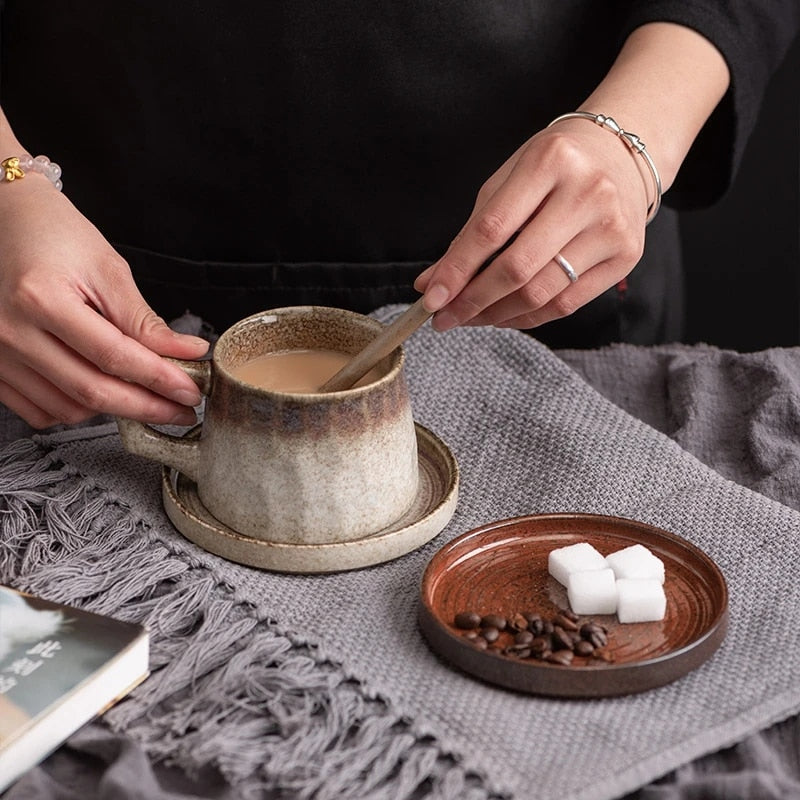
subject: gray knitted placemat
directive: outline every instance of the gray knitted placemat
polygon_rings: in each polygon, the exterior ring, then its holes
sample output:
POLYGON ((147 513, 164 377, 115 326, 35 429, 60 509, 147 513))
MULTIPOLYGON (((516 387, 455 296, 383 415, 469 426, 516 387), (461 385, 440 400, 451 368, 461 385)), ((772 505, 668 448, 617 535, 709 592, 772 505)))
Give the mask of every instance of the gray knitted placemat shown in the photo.
MULTIPOLYGON (((795 635, 798 588, 790 565, 800 563, 800 513, 723 477, 659 432, 610 403, 553 353, 523 333, 463 328, 440 336, 426 326, 409 340, 407 368, 416 418, 449 444, 462 468, 459 506, 449 527, 427 546, 391 563, 341 574, 309 577, 271 574, 226 562, 191 545, 171 527, 160 506, 158 467, 122 451, 112 426, 19 441, 4 450, 0 473, 4 512, 0 517, 0 581, 115 616, 148 622, 153 637, 151 678, 105 716, 109 724, 139 740, 151 756, 193 771, 213 763, 246 796, 277 789, 287 798, 524 798, 601 800, 618 797, 689 761, 741 739, 800 709, 800 690, 794 678, 800 647, 795 635), (672 684, 640 695, 592 701, 570 701, 526 696, 485 685, 447 667, 430 652, 416 629, 417 595, 422 571, 438 548, 462 532, 498 518, 555 510, 605 513, 642 520, 673 531, 703 548, 722 568, 730 589, 730 626, 724 645, 703 667, 672 684)), ((377 313, 385 322, 400 309, 388 307, 377 313)))

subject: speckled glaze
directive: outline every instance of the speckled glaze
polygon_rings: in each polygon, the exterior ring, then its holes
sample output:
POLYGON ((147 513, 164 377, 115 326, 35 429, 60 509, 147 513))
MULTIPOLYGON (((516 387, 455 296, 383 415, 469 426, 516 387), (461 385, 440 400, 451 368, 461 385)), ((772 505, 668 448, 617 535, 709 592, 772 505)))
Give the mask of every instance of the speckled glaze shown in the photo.
MULTIPOLYGON (((417 434, 419 485, 416 497, 410 508, 389 526, 356 540, 314 544, 267 541, 246 536, 225 526, 209 514, 199 499, 196 484, 182 474, 167 467, 162 468, 162 495, 165 511, 175 526, 186 538, 205 549, 232 561, 271 571, 307 574, 327 573, 360 568, 385 562, 406 554, 430 541, 443 530, 454 514, 458 497, 459 469, 454 457, 445 444, 430 431, 417 423, 417 434)), ((186 436, 199 436, 199 430, 192 430, 186 436)))
POLYGON ((355 354, 381 330, 381 322, 346 310, 324 307, 291 307, 261 312, 238 322, 221 336, 205 371, 195 363, 187 370, 207 396, 201 436, 195 440, 167 436, 137 423, 119 420, 123 442, 128 449, 177 469, 196 483, 199 498, 210 514, 235 531, 257 539, 294 544, 316 544, 351 541, 385 528, 403 515, 415 499, 418 480, 417 439, 403 367, 404 355, 400 348, 378 365, 385 375, 367 386, 329 394, 288 394, 255 387, 233 377, 229 370, 258 355, 289 349, 324 348, 355 354))

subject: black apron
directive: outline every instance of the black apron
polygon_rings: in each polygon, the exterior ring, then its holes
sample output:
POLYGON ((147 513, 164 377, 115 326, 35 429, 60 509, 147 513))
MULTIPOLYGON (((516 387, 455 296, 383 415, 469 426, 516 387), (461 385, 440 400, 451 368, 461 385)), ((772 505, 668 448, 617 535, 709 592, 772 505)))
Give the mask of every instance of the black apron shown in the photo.
MULTIPOLYGON (((300 304, 336 305, 366 312, 386 303, 413 301, 415 275, 439 257, 468 216, 479 187, 521 143, 557 115, 577 107, 610 66, 621 44, 622 14, 627 5, 568 0, 557 3, 459 1, 393 4, 343 1, 209 3, 196 0, 88 0, 70 5, 48 0, 4 0, 0 99, 22 143, 63 165, 65 193, 126 258, 147 301, 167 320, 191 310, 221 331, 237 319, 270 307, 300 304)), ((664 208, 648 230, 645 255, 629 279, 624 295, 614 288, 567 319, 535 329, 534 334, 552 346, 586 347, 620 340, 643 344, 681 339, 682 291, 679 234, 675 214, 664 208)))

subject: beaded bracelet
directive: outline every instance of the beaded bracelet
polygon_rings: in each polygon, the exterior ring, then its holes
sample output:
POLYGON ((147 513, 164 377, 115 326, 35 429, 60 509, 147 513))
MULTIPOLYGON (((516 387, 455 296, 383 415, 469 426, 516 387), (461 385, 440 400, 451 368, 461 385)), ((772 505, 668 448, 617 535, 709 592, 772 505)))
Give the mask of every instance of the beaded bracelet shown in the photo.
POLYGON ((62 191, 63 185, 61 178, 61 166, 49 160, 46 156, 40 155, 35 158, 26 153, 19 156, 12 156, 0 162, 0 181, 12 182, 15 180, 24 178, 27 172, 38 172, 47 177, 58 191, 62 191))
POLYGON ((582 110, 563 114, 555 118, 547 127, 551 126, 560 121, 570 119, 586 119, 594 122, 598 125, 607 129, 616 135, 635 153, 641 156, 647 165, 653 179, 655 190, 655 198, 653 202, 648 208, 645 224, 649 224, 655 216, 660 208, 662 195, 662 183, 657 169, 644 144, 637 135, 624 131, 613 118, 600 114, 593 114, 582 110))

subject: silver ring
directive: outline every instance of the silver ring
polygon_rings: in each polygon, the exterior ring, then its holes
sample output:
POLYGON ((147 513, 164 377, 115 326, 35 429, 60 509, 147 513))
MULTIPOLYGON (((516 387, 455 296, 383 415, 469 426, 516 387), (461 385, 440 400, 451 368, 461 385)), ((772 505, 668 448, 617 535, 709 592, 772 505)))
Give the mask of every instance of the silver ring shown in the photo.
POLYGON ((572 283, 576 282, 579 276, 572 266, 560 253, 558 253, 553 257, 556 262, 562 269, 572 283))

